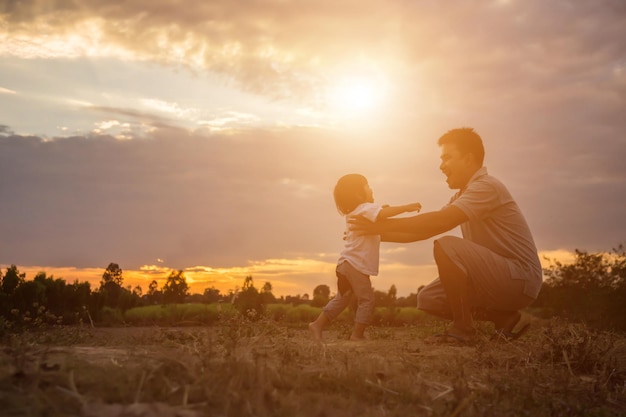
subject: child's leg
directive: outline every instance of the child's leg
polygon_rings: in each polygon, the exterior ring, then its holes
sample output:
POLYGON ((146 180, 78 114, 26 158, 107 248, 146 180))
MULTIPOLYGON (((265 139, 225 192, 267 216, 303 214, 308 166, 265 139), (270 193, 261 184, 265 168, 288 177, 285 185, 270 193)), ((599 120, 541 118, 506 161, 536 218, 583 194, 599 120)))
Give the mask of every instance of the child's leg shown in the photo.
POLYGON ((357 340, 363 340, 365 339, 364 332, 367 326, 366 324, 355 322, 352 333, 350 337, 350 340, 356 341, 357 340))
POLYGON ((348 262, 342 265, 342 273, 344 273, 350 283, 352 289, 357 300, 357 308, 355 318, 355 323, 349 340, 364 340, 364 332, 372 317, 374 309, 374 291, 372 287, 370 277, 353 268, 348 262))
POLYGON ((329 324, 330 324, 330 320, 323 310, 314 322, 309 323, 308 327, 311 332, 314 339, 319 341, 323 340, 322 333, 323 329, 329 324))
MULTIPOLYGON (((311 332, 314 339, 320 341, 323 339, 322 334, 323 329, 329 325, 331 321, 337 317, 348 305, 353 291, 348 290, 343 295, 338 291, 335 297, 329 301, 320 314, 314 322, 309 323, 309 329, 311 332)), ((337 272, 336 272, 339 281, 346 278, 338 271, 337 272)))

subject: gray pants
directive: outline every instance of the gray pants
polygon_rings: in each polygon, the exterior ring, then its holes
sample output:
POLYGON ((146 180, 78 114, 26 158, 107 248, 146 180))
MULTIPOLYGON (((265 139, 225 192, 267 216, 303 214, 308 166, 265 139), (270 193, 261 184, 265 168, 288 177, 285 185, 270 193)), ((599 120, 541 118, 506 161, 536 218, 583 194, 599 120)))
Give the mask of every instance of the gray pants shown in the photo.
POLYGON ((336 296, 328 302, 323 311, 330 320, 333 320, 349 305, 351 298, 356 297, 357 303, 355 322, 361 324, 370 324, 374 309, 374 292, 369 275, 363 274, 355 269, 349 262, 343 262, 336 267, 336 274, 339 281, 343 279, 349 283, 350 287, 343 295, 338 291, 336 296))
MULTIPOLYGON (((455 264, 466 273, 470 282, 471 294, 470 302, 474 310, 484 309, 502 311, 513 311, 521 309, 531 304, 535 300, 524 294, 525 280, 513 277, 511 273, 511 261, 479 245, 468 240, 452 236, 444 236, 436 241, 455 264)), ((443 317, 451 317, 451 309, 444 289, 438 277, 418 293, 418 308, 443 317)))

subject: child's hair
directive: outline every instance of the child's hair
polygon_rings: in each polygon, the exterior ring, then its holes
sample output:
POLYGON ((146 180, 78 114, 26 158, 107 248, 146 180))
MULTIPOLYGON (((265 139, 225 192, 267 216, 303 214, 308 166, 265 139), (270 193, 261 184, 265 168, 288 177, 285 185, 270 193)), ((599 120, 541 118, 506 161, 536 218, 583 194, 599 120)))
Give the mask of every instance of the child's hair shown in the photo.
POLYGON ((366 202, 364 191, 364 187, 368 184, 367 180, 363 175, 357 174, 348 174, 341 177, 338 181, 334 189, 334 198, 337 209, 343 215, 347 215, 352 211, 360 204, 366 202))

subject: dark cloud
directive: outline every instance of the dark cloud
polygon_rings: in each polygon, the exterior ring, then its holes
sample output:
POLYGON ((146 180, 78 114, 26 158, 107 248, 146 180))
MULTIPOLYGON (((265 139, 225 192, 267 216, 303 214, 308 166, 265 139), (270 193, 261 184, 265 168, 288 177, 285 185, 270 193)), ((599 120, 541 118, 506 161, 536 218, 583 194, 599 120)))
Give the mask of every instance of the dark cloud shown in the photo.
POLYGON ((341 231, 336 228, 339 217, 334 210, 330 190, 338 174, 337 166, 325 170, 334 152, 346 151, 343 145, 320 146, 319 140, 309 140, 306 132, 287 132, 281 135, 264 132, 251 132, 234 137, 202 136, 176 129, 161 129, 148 137, 122 141, 106 136, 69 137, 45 141, 37 137, 0 136, 0 187, 7 199, 0 209, 0 234, 13 239, 2 239, 0 250, 3 261, 17 263, 88 266, 113 260, 129 267, 137 267, 158 258, 168 259, 181 267, 193 265, 238 265, 248 260, 287 256, 289 252, 323 252, 329 241, 340 241, 341 231), (330 225, 332 236, 319 227, 320 223, 330 225))

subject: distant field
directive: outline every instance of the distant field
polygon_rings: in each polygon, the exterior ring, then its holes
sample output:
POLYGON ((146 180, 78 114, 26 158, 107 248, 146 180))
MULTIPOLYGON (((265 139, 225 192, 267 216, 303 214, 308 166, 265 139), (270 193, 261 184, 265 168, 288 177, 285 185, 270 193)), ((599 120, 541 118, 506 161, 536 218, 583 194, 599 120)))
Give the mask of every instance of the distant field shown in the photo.
MULTIPOLYGON (((617 334, 594 332, 581 325, 568 324, 558 320, 534 320, 532 331, 514 343, 496 344, 489 341, 489 326, 480 327, 481 337, 476 346, 460 347, 427 345, 423 341, 424 336, 443 330, 444 322, 423 319, 420 325, 397 327, 375 326, 368 331, 369 341, 348 342, 349 323, 337 323, 331 327, 325 344, 312 343, 306 326, 268 319, 251 322, 233 314, 222 316, 217 325, 185 327, 146 326, 94 328, 88 327, 56 327, 40 331, 6 336, 0 352, 0 411, 6 416, 90 416, 94 417, 151 416, 328 416, 481 416, 622 416, 626 414, 626 338, 617 334)), ((159 306, 140 312, 150 317, 159 306)), ((209 309, 193 313, 210 316, 209 309)))
MULTIPOLYGON (((224 303, 216 303, 214 304, 180 304, 145 306, 131 309, 115 318, 116 324, 145 325, 171 325, 194 324, 211 325, 239 314, 232 304, 224 303)), ((267 318, 289 324, 303 324, 313 321, 321 313, 321 308, 303 304, 295 306, 287 304, 267 304, 265 314, 267 318)), ((396 307, 392 308, 378 307, 375 311, 373 321, 376 324, 400 326, 418 324, 424 320, 427 315, 413 307, 396 307)), ((336 320, 341 323, 349 323, 352 319, 352 313, 347 309, 336 320)))

